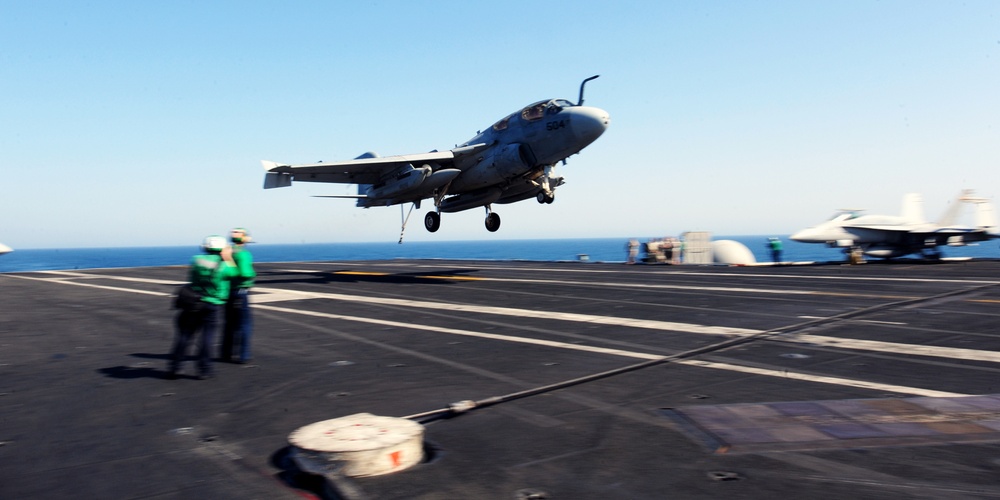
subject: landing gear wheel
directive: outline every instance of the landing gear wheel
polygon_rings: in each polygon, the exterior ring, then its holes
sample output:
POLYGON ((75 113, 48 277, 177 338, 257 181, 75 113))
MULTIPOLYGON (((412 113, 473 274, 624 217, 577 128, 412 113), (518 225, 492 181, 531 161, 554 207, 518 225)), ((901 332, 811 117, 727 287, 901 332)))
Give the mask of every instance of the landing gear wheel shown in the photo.
POLYGON ((440 228, 440 224, 441 218, 439 212, 429 212, 425 215, 424 224, 427 231, 432 232, 436 232, 440 228))
POLYGON ((547 195, 543 192, 539 192, 536 197, 539 204, 551 204, 554 200, 554 196, 547 195))
POLYGON ((485 225, 488 231, 492 232, 496 232, 499 228, 501 222, 500 217, 496 212, 492 212, 485 218, 485 225))

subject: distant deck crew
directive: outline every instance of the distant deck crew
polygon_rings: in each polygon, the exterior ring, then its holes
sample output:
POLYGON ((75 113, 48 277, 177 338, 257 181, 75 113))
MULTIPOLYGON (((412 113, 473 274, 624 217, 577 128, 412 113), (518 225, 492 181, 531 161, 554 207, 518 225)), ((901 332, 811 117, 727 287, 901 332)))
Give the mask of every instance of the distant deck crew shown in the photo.
POLYGON ((639 243, 637 239, 633 238, 627 242, 626 247, 627 259, 626 264, 635 264, 635 262, 639 252, 639 243))
POLYGON ((770 237, 768 245, 771 252, 773 262, 778 263, 782 262, 782 243, 780 239, 775 237, 770 237))
POLYGON ((674 264, 675 243, 673 237, 665 237, 662 242, 661 247, 663 249, 664 259, 666 263, 670 264, 674 264))

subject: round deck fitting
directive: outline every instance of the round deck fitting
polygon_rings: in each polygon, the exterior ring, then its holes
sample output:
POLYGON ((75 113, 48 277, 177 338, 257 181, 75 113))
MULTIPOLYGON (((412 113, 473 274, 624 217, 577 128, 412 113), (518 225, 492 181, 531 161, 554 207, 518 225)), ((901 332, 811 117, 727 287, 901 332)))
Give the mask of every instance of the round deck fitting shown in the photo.
POLYGON ((292 457, 304 471, 322 474, 335 470, 347 476, 358 477, 379 475, 399 471, 421 462, 423 458, 423 436, 424 428, 421 424, 407 419, 362 413, 318 422, 301 427, 289 435, 289 441, 293 448, 292 457))

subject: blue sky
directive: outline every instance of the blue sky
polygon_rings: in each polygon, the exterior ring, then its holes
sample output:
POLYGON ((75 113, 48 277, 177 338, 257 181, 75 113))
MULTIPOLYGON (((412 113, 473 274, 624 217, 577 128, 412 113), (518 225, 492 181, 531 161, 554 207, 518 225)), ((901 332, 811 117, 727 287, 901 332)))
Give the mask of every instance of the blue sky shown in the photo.
POLYGON ((356 209, 352 201, 315 198, 311 195, 354 193, 352 186, 301 183, 289 188, 263 191, 261 159, 293 163, 350 159, 370 149, 386 156, 451 148, 511 112, 542 98, 563 97, 575 101, 581 79, 601 73, 587 88, 586 103, 609 111, 613 123, 603 136, 559 170, 567 179, 552 206, 526 202, 496 207, 504 222, 498 233, 486 233, 481 209, 445 215, 438 234, 422 229, 423 210, 415 213, 406 232, 408 241, 572 237, 650 237, 703 229, 719 234, 787 234, 828 217, 838 206, 865 207, 876 213, 897 213, 903 193, 923 192, 928 218, 936 217, 963 187, 994 199, 1000 192, 1000 5, 994 1, 940 2, 906 1, 615 2, 535 1, 498 2, 402 1, 354 2, 0 2, 0 221, 0 241, 15 248, 189 245, 234 226, 247 226, 261 243, 395 241, 399 234, 400 208, 356 209))

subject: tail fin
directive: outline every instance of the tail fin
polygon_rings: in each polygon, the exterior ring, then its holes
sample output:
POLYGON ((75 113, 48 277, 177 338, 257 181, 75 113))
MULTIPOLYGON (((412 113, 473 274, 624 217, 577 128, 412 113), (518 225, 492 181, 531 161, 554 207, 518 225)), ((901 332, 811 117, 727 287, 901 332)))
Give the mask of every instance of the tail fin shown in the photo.
POLYGON ((369 189, 373 185, 369 184, 357 184, 357 192, 358 198, 356 202, 357 207, 367 208, 371 206, 371 201, 366 196, 369 189))
POLYGON ((901 217, 910 223, 921 224, 925 222, 922 201, 922 196, 918 193, 909 193, 904 195, 901 210, 901 217))
MULTIPOLYGON (((359 196, 356 203, 356 207, 362 207, 366 208, 371 206, 369 200, 363 198, 367 193, 368 189, 373 186, 370 184, 357 184, 357 195, 359 196)), ((380 157, 377 153, 370 151, 364 153, 354 159, 361 159, 376 158, 380 157)))
POLYGON ((977 201, 976 224, 977 228, 982 229, 991 234, 997 234, 1000 229, 998 226, 992 203, 984 199, 979 199, 982 201, 977 201))
POLYGON ((962 210, 964 203, 973 202, 974 198, 971 198, 972 190, 966 189, 960 192, 953 203, 949 206, 936 223, 940 226, 947 227, 956 225, 962 210))

